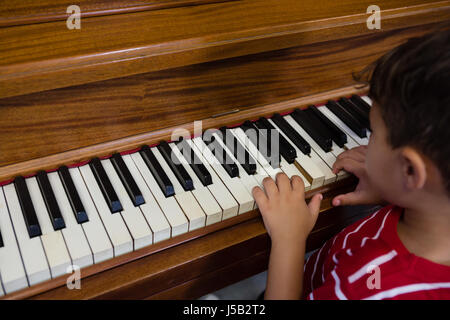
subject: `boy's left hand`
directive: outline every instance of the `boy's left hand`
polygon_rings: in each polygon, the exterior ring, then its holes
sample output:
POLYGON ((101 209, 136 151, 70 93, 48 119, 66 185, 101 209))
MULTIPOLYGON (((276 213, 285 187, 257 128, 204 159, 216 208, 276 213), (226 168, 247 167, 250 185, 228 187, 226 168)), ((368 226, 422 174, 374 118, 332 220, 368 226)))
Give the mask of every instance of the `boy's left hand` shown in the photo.
POLYGON ((272 240, 272 244, 277 243, 281 243, 284 245, 291 245, 299 243, 299 241, 305 241, 315 225, 318 215, 322 198, 322 194, 316 194, 307 205, 304 196, 304 184, 302 179, 298 176, 293 176, 291 180, 283 172, 276 175, 276 182, 270 178, 263 179, 264 192, 260 187, 253 188, 252 192, 261 213, 266 229, 272 240))

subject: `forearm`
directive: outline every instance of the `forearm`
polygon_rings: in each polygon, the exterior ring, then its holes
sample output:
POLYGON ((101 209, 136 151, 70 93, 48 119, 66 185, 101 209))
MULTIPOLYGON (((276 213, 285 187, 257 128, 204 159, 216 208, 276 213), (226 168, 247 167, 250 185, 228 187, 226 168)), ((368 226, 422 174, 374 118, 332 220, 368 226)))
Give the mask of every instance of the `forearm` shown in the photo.
POLYGON ((265 299, 300 299, 302 295, 303 285, 304 255, 305 257, 305 244, 303 240, 299 245, 280 245, 272 243, 272 246, 269 261, 267 284, 266 288, 265 299))

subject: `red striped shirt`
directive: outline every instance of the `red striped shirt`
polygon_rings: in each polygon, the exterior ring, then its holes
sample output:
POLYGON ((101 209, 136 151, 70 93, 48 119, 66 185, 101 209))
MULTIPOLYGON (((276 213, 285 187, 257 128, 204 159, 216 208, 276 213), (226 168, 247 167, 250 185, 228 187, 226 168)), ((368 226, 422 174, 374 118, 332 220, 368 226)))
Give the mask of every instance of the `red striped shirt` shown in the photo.
POLYGON ((304 297, 310 299, 450 299, 450 266, 441 265, 417 256, 409 252, 398 237, 397 230, 397 224, 404 209, 394 206, 387 206, 346 228, 334 237, 325 243, 323 247, 310 256, 305 265, 304 284, 305 293, 304 297))

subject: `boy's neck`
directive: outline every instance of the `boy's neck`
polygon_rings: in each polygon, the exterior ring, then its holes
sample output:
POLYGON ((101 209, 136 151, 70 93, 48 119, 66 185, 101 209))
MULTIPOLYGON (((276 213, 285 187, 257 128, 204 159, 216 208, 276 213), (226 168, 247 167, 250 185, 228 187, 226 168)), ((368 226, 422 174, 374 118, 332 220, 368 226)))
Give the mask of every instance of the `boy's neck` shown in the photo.
POLYGON ((431 261, 441 264, 450 266, 450 200, 447 196, 440 199, 433 199, 433 201, 423 201, 419 206, 412 208, 405 208, 404 214, 401 218, 397 227, 398 235, 403 244, 411 253, 431 261))

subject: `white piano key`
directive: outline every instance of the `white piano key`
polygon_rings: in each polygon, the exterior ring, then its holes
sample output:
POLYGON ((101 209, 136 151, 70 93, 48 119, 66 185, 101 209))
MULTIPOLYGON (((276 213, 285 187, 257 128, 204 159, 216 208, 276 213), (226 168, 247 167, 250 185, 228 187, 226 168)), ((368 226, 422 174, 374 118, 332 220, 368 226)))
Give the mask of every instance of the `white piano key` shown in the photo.
MULTIPOLYGON (((284 158, 280 156, 280 164, 279 168, 274 169, 262 155, 257 149, 255 145, 248 138, 244 131, 240 128, 232 129, 232 132, 235 136, 241 143, 249 152, 256 160, 257 166, 260 165, 261 169, 266 172, 268 176, 275 180, 276 176, 279 172, 283 172, 290 178, 294 175, 299 175, 305 182, 305 190, 310 190, 310 184, 297 168, 292 164, 288 164, 284 158)), ((259 186, 263 187, 262 180, 259 186)))
POLYGON ((138 187, 141 191, 144 198, 145 202, 140 208, 150 227, 153 233, 153 242, 156 243, 170 238, 171 232, 171 228, 167 220, 153 195, 144 180, 130 155, 125 155, 122 157, 124 161, 135 181, 138 187))
POLYGON ((66 274, 67 267, 69 267, 72 263, 64 239, 60 230, 56 231, 54 230, 44 201, 37 181, 35 177, 25 179, 39 223, 42 232, 41 239, 47 258, 49 264, 52 277, 53 278, 66 274))
POLYGON ((298 150, 297 157, 295 161, 295 165, 302 171, 305 178, 308 178, 308 180, 311 185, 310 189, 314 189, 319 187, 325 184, 325 180, 327 177, 327 175, 322 169, 325 165, 313 151, 308 155, 303 154, 300 150, 298 150))
POLYGON ((101 160, 102 164, 108 177, 111 182, 122 205, 123 209, 120 213, 133 239, 134 249, 135 250, 152 244, 153 235, 140 209, 133 204, 129 196, 118 175, 109 159, 101 160))
POLYGON ((124 222, 120 213, 112 214, 95 179, 95 178, 89 165, 84 165, 79 168, 92 199, 96 207, 102 222, 113 245, 114 251, 114 256, 118 256, 133 251, 133 240, 124 222))
POLYGON ((254 175, 252 175, 257 182, 259 186, 263 187, 263 182, 264 178, 269 177, 269 175, 263 168, 257 160, 255 160, 256 164, 256 171, 254 175))
POLYGON ((77 168, 70 168, 69 172, 79 195, 84 208, 88 217, 89 221, 82 223, 81 226, 89 243, 93 256, 94 263, 98 263, 110 259, 114 257, 114 251, 111 242, 90 195, 79 169, 77 168))
POLYGON ((40 237, 30 238, 27 230, 17 195, 15 189, 14 184, 5 185, 4 187, 5 196, 9 210, 10 215, 13 225, 24 265, 26 274, 28 279, 29 285, 34 285, 49 279, 51 278, 50 270, 40 237))
POLYGON ((345 151, 345 149, 340 147, 333 141, 332 142, 332 146, 331 153, 336 157, 340 155, 341 153, 345 151))
MULTIPOLYGON (((341 148, 333 141, 332 144, 332 148, 331 152, 335 157, 336 158, 343 152, 347 149, 341 148)), ((337 175, 337 180, 341 180, 345 178, 350 177, 350 174, 345 171, 341 170, 337 175)))
MULTIPOLYGON (((254 187, 259 186, 261 186, 257 179, 256 180, 256 175, 258 175, 258 171, 253 175, 249 175, 237 160, 234 155, 227 147, 223 142, 223 141, 215 132, 213 135, 218 142, 229 156, 236 164, 238 166, 239 174, 239 178, 242 183, 246 188, 250 195, 252 195, 252 191, 254 187)), ((254 207, 253 205, 254 210, 257 207, 256 202, 254 202, 254 207)))
POLYGON ((333 165, 336 159, 332 152, 325 152, 314 140, 293 118, 289 115, 288 115, 284 117, 295 130, 309 143, 311 147, 325 162, 331 168, 333 165))
POLYGON ((202 209, 190 191, 185 191, 181 185, 173 172, 157 148, 150 148, 153 153, 173 185, 175 194, 175 198, 189 221, 189 231, 195 230, 199 228, 204 227, 206 222, 206 216, 202 209))
POLYGON ((94 264, 92 253, 85 235, 81 226, 76 220, 68 198, 65 192, 64 188, 57 172, 48 173, 48 178, 66 226, 65 228, 61 230, 63 236, 73 264, 81 268, 94 264))
MULTIPOLYGON (((367 96, 361 96, 362 99, 369 104, 370 108, 371 107, 373 103, 372 100, 373 99, 371 99, 367 96)), ((371 131, 369 130, 367 130, 367 135, 368 139, 370 139, 371 133, 371 131)))
POLYGON ((211 151, 206 145, 200 137, 198 137, 193 139, 194 144, 196 144, 197 148, 201 151, 205 158, 228 189, 239 204, 239 209, 238 213, 241 214, 250 211, 254 208, 254 200, 250 193, 246 189, 244 185, 239 181, 238 177, 231 178, 220 163, 217 160, 214 156, 211 151))
POLYGON ((295 166, 294 164, 289 164, 282 156, 280 159, 279 168, 273 168, 262 155, 257 149, 255 145, 248 139, 244 132, 241 128, 237 128, 233 130, 233 133, 240 141, 254 158, 259 160, 256 160, 257 164, 257 172, 265 171, 265 174, 260 174, 261 179, 259 181, 259 185, 263 187, 262 181, 265 177, 269 176, 275 180, 278 173, 283 172, 290 178, 294 175, 300 176, 303 180, 305 184, 305 190, 310 190, 310 184, 299 170, 295 166))
POLYGON ((7 294, 24 288, 28 286, 27 278, 26 276, 19 249, 11 222, 2 187, 0 187, 0 229, 4 246, 0 248, 0 273, 4 289, 7 294))
POLYGON ((311 185, 301 172, 295 165, 294 163, 290 164, 283 158, 282 159, 281 157, 280 166, 283 171, 290 179, 295 175, 299 176, 302 180, 303 180, 304 184, 305 191, 309 191, 311 189, 311 185))
POLYGON ((171 143, 170 146, 174 154, 192 179, 194 187, 194 190, 191 191, 197 201, 203 210, 206 215, 206 226, 221 221, 222 217, 222 209, 214 198, 211 193, 207 187, 203 185, 191 167, 188 163, 186 159, 181 153, 181 152, 175 144, 171 143))
POLYGON ((273 168, 269 163, 265 157, 261 154, 257 148, 241 128, 237 127, 237 128, 231 130, 234 135, 238 138, 241 143, 249 152, 262 167, 266 171, 268 175, 274 179, 276 178, 276 174, 283 171, 279 168, 273 168))
POLYGON ((311 158, 313 158, 316 164, 325 175, 325 179, 324 184, 328 184, 336 181, 337 177, 331 170, 336 158, 335 158, 331 152, 325 153, 317 144, 290 115, 284 117, 289 124, 310 144, 311 148, 311 158))
MULTIPOLYGON (((299 176, 303 179, 305 186, 305 191, 309 190, 311 186, 309 182, 303 175, 295 166, 295 164, 289 164, 281 155, 280 160, 280 162, 279 169, 274 171, 267 161, 264 163, 260 163, 263 165, 264 169, 268 169, 272 171, 274 173, 269 173, 271 171, 268 171, 268 172, 273 179, 276 179, 276 174, 279 172, 284 172, 290 179, 293 175, 297 175, 299 176)), ((241 129, 237 129, 242 132, 240 133, 242 138, 243 136, 244 138, 244 133, 241 129)), ((257 152, 256 146, 251 147, 257 152)), ((258 157, 263 161, 266 160, 260 157, 258 157)), ((279 132, 280 134, 280 130, 276 130, 279 132)), ((274 128, 277 129, 276 125, 274 128)))
POLYGON ((306 191, 310 190, 311 185, 307 179, 303 175, 295 166, 294 164, 290 164, 282 157, 280 157, 280 164, 279 168, 274 169, 267 161, 259 152, 254 144, 248 138, 245 133, 241 128, 237 128, 232 130, 235 135, 240 141, 247 149, 250 153, 256 160, 267 174, 275 180, 276 176, 279 172, 283 172, 290 178, 294 175, 300 176, 304 182, 306 191))
MULTIPOLYGON (((332 173, 333 174, 331 170, 333 165, 336 161, 336 157, 334 154, 333 150, 329 152, 325 152, 313 139, 289 114, 285 118, 291 125, 294 129, 298 131, 301 136, 309 143, 311 147, 327 165, 331 171, 328 171, 330 178, 332 173)), ((340 171, 336 176, 335 174, 336 180, 342 180, 350 175, 344 171, 340 171)), ((338 154, 344 151, 344 150, 340 148, 332 141, 332 145, 335 149, 338 154)))
POLYGON ((361 96, 361 98, 367 102, 370 106, 372 106, 372 102, 373 103, 371 98, 367 96, 361 96))
POLYGON ((212 180, 212 184, 208 185, 207 187, 218 203, 222 210, 222 215, 221 220, 225 220, 232 217, 238 215, 239 205, 233 196, 228 189, 217 175, 215 171, 209 164, 209 163, 203 156, 193 141, 189 139, 187 142, 192 149, 196 155, 205 166, 210 173, 212 180))
POLYGON ((336 116, 325 106, 322 106, 317 109, 322 112, 331 120, 337 125, 349 136, 359 144, 357 145, 367 145, 368 143, 368 139, 366 138, 361 138, 355 133, 343 122, 336 116))
POLYGON ((137 152, 130 155, 133 160, 145 181, 161 208, 171 227, 172 237, 185 233, 188 231, 189 224, 187 219, 174 197, 165 197, 156 181, 143 159, 139 152, 137 152))
MULTIPOLYGON (((253 157, 253 156, 249 151, 247 147, 242 142, 241 144, 253 158, 255 160, 256 168, 256 172, 251 176, 257 181, 258 185, 262 187, 264 178, 269 177, 269 174, 265 171, 261 165, 257 160, 257 159, 253 157)), ((234 137, 236 139, 240 142, 240 139, 236 136, 234 132, 231 131, 231 133, 234 137)), ((233 160, 237 162, 236 158, 232 155, 233 156, 233 160)), ((255 206, 256 208, 256 204, 255 202, 255 206)), ((231 154, 231 152, 228 153, 231 154)))
POLYGON ((324 185, 325 175, 315 163, 311 157, 305 154, 299 149, 297 147, 283 131, 279 129, 277 125, 271 120, 273 119, 268 119, 271 124, 278 130, 281 135, 285 137, 287 141, 291 143, 291 145, 295 148, 297 155, 294 165, 300 168, 299 171, 302 171, 306 174, 303 174, 304 180, 310 184, 310 189, 314 189, 324 185))

